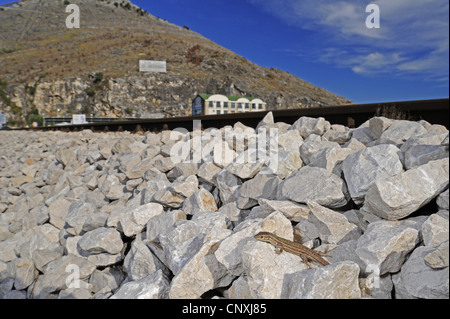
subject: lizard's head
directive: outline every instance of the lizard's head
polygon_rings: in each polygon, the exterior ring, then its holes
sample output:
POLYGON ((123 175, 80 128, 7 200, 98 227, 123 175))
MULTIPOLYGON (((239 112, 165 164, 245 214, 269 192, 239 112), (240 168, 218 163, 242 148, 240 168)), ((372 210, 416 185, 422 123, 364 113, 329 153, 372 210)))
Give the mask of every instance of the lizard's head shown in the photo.
POLYGON ((260 241, 267 242, 269 242, 270 244, 272 237, 273 239, 273 234, 272 234, 268 232, 261 232, 254 236, 254 238, 260 241))

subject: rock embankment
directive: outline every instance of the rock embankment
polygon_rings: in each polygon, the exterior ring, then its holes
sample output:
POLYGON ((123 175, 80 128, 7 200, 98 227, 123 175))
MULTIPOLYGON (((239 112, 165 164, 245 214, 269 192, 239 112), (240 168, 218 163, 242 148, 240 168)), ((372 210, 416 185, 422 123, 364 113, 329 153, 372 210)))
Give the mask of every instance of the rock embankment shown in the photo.
POLYGON ((256 129, 237 124, 217 130, 195 131, 165 131, 158 134, 133 135, 128 133, 56 132, 0 132, 0 298, 197 298, 209 296, 232 298, 449 298, 449 133, 446 128, 426 123, 374 118, 354 130, 319 119, 303 117, 292 125, 275 123, 270 112, 256 129), (326 253, 330 265, 324 267, 314 262, 309 270, 298 256, 285 252, 278 254, 272 245, 253 239, 259 231, 266 231, 326 253))

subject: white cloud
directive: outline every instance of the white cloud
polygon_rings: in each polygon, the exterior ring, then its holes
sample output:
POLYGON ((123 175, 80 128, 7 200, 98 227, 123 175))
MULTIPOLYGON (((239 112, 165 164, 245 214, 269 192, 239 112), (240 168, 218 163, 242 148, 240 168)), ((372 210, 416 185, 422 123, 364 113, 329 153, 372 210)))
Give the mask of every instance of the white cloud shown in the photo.
POLYGON ((367 16, 368 15, 365 10, 365 6, 360 4, 356 4, 353 2, 343 1, 339 1, 325 4, 323 2, 318 9, 320 12, 321 19, 319 24, 327 26, 335 31, 339 32, 339 35, 346 37, 356 35, 371 38, 383 38, 382 30, 378 30, 368 29, 365 24, 367 16))
POLYGON ((397 53, 388 54, 384 54, 379 52, 374 52, 376 53, 371 53, 365 56, 361 56, 357 57, 353 63, 348 63, 349 65, 354 64, 352 70, 356 73, 364 74, 385 73, 389 73, 394 66, 404 59, 397 53))
POLYGON ((313 30, 321 35, 316 49, 311 51, 316 53, 313 59, 333 64, 339 67, 347 67, 360 74, 373 74, 390 72, 397 75, 420 74, 425 78, 437 81, 448 80, 449 40, 449 2, 445 0, 375 0, 371 1, 351 0, 247 0, 281 19, 286 23, 305 29, 313 30), (365 24, 367 16, 366 7, 370 2, 379 5, 381 17, 381 29, 368 29, 365 24))

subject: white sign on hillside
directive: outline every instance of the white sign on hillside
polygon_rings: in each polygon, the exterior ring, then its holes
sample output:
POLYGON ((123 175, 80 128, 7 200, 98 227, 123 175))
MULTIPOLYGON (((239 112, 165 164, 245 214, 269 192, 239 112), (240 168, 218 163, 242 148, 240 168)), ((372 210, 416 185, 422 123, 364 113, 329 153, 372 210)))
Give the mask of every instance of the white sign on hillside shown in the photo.
POLYGON ((78 115, 73 115, 73 117, 72 124, 76 125, 81 124, 85 124, 87 123, 86 119, 86 115, 82 114, 78 115))
POLYGON ((166 73, 167 71, 166 65, 166 61, 156 61, 144 60, 140 60, 140 72, 153 72, 166 73))

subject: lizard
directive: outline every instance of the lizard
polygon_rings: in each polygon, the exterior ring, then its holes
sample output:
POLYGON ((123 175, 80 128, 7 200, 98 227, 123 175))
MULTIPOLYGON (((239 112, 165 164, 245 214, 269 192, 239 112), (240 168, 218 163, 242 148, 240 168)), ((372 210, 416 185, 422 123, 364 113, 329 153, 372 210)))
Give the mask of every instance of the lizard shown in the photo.
POLYGON ((260 241, 269 243, 275 246, 277 254, 279 254, 285 250, 293 254, 297 255, 301 257, 303 262, 310 268, 312 268, 308 260, 311 260, 319 263, 324 266, 329 265, 329 262, 322 258, 323 253, 320 253, 300 244, 277 236, 271 233, 267 232, 261 232, 254 236, 254 238, 260 241))

